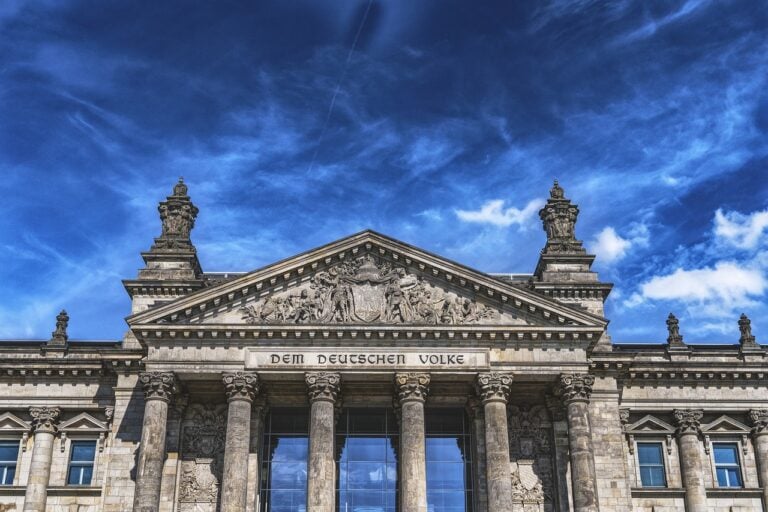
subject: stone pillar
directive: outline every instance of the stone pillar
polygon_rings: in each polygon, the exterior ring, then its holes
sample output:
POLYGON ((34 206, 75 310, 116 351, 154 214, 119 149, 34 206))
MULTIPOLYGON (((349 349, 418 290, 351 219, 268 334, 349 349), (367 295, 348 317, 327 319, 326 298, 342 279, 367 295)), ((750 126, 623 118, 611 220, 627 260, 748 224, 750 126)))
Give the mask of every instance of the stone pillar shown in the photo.
POLYGON ((566 409, 571 466, 572 493, 575 512, 595 512, 599 511, 596 489, 596 476, 592 438, 588 415, 588 407, 594 381, 594 376, 587 374, 561 374, 557 391, 566 409))
POLYGON ((34 444, 23 509, 24 512, 44 512, 46 508, 47 495, 52 459, 54 437, 57 427, 57 421, 61 410, 56 407, 30 407, 30 413, 32 420, 34 435, 34 444))
POLYGON ((704 412, 699 409, 673 410, 674 419, 676 423, 683 483, 685 490, 685 511, 690 512, 707 512, 707 498, 701 458, 701 446, 699 440, 700 422, 704 412))
POLYGON ((400 512, 427 512, 425 432, 424 404, 428 393, 428 388, 430 381, 430 375, 425 373, 397 373, 395 377, 395 389, 397 400, 397 404, 400 410, 400 445, 399 462, 400 512))
POLYGON ((169 404, 176 391, 176 381, 174 372, 145 372, 140 375, 139 380, 143 387, 145 398, 145 404, 141 439, 136 474, 136 485, 133 511, 138 512, 158 512, 159 506, 163 463, 165 456, 165 451, 168 410, 169 404))
POLYGON ((478 374, 476 384, 477 393, 483 403, 485 421, 486 461, 486 477, 488 508, 488 512, 507 512, 511 509, 512 495, 512 485, 510 465, 510 454, 508 430, 507 403, 513 378, 511 374, 490 372, 478 374))
POLYGON ((481 401, 477 397, 473 396, 467 401, 466 409, 471 422, 472 455, 473 467, 473 488, 475 497, 474 504, 474 508, 475 512, 488 512, 488 502, 486 480, 485 476, 487 471, 486 461, 485 430, 485 418, 481 401))
POLYGON ((307 512, 335 512, 335 461, 334 457, 335 427, 335 413, 334 409, 340 388, 340 374, 331 372, 309 372, 305 376, 310 405, 309 457, 307 475, 307 512))
POLYGON ((759 482, 762 489, 763 510, 768 511, 768 409, 761 409, 759 410, 750 410, 749 417, 753 426, 752 433, 759 478, 759 482))
POLYGON ((250 445, 251 405, 258 391, 258 379, 256 374, 251 372, 229 372, 222 375, 223 382, 228 399, 228 412, 221 495, 220 512, 243 512, 246 508, 249 451, 250 445))

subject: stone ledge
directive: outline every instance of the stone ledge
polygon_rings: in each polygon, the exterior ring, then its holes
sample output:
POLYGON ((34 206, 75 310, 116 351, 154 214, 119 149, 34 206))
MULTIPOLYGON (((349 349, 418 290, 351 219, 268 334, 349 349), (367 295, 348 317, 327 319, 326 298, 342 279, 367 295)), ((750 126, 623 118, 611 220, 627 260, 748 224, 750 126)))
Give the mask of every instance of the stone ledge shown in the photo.
POLYGON ((631 492, 633 498, 677 498, 685 496, 685 488, 644 488, 632 487, 631 492))
POLYGON ((762 488, 707 488, 706 491, 707 497, 716 497, 725 498, 729 497, 738 498, 762 498, 762 488))

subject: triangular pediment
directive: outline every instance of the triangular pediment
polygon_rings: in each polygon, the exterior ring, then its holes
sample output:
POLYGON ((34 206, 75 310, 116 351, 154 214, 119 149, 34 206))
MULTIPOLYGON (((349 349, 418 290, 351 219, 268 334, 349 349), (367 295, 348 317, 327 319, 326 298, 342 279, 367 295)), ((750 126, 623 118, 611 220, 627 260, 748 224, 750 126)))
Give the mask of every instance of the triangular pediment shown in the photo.
POLYGON ((551 330, 572 327, 588 328, 598 332, 608 323, 603 318, 562 304, 525 288, 501 280, 371 231, 365 231, 189 295, 172 302, 129 317, 128 321, 132 328, 156 325, 215 326, 367 325, 395 327, 413 325, 466 327, 492 326, 545 327, 551 330))
POLYGON ((627 427, 626 431, 629 433, 648 433, 671 434, 675 432, 675 428, 671 425, 651 415, 647 415, 627 427))
POLYGON ((31 424, 21 419, 15 415, 9 412, 6 412, 0 415, 0 432, 28 432, 31 428, 31 424))
POLYGON ((750 427, 724 414, 712 422, 701 427, 702 432, 711 433, 745 433, 750 431, 750 427))
POLYGON ((76 416, 66 421, 62 422, 59 428, 61 431, 68 432, 73 432, 77 431, 86 432, 104 432, 108 430, 106 422, 99 420, 87 413, 81 413, 76 416))

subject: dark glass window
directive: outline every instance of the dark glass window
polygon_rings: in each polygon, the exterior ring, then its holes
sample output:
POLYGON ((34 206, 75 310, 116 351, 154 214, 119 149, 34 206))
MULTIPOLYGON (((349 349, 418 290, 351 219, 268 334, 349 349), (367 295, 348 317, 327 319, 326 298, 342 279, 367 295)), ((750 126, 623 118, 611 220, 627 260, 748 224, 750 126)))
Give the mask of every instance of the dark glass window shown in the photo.
POLYGON ((96 448, 96 440, 88 440, 86 441, 72 441, 71 445, 70 460, 67 481, 67 485, 90 485, 93 475, 93 471, 96 448))
POLYGON ((736 443, 714 443, 713 447, 718 485, 720 487, 742 487, 741 474, 738 455, 738 447, 736 443))
POLYGON ((397 471, 396 450, 398 431, 398 425, 391 409, 373 408, 345 409, 337 424, 337 437, 336 441, 338 469, 337 494, 337 511, 342 512, 395 512, 397 505, 397 471))
POLYGON ((2 440, 0 443, 0 485, 12 485, 14 480, 18 456, 19 445, 19 441, 7 440, 2 440))
POLYGON ((637 443, 637 453, 640 471, 641 483, 643 487, 666 487, 666 482, 663 455, 662 443, 658 442, 644 442, 642 443, 637 443))
POLYGON ((472 494, 471 439, 468 420, 463 409, 429 408, 425 410, 426 432, 427 499, 429 512, 472 512, 472 494))
POLYGON ((307 495, 308 429, 308 411, 303 408, 273 408, 265 420, 264 439, 264 459, 261 475, 261 494, 262 512, 305 512, 307 495))

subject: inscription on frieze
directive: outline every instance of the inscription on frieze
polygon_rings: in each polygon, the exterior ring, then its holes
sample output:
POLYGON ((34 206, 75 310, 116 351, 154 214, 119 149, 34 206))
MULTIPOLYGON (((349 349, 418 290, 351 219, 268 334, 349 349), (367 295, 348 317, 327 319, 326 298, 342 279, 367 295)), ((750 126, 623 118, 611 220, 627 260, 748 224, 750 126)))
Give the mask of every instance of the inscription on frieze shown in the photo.
POLYGON ((489 362, 488 351, 483 349, 473 350, 439 350, 431 351, 404 349, 400 350, 363 348, 364 349, 332 348, 320 350, 292 349, 271 349, 255 348, 249 350, 246 362, 248 368, 267 368, 286 369, 291 368, 388 369, 423 368, 431 369, 472 368, 488 367, 489 362))
POLYGON ((527 325, 527 320, 509 311, 505 311, 454 291, 449 286, 428 280, 388 261, 378 260, 371 253, 317 273, 305 282, 289 289, 277 291, 239 308, 240 321, 253 325, 274 324, 389 324, 464 325, 486 324, 527 325))

